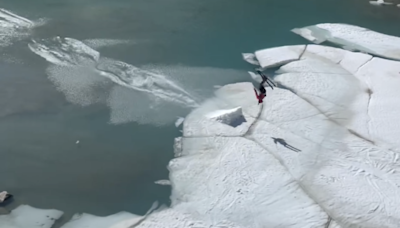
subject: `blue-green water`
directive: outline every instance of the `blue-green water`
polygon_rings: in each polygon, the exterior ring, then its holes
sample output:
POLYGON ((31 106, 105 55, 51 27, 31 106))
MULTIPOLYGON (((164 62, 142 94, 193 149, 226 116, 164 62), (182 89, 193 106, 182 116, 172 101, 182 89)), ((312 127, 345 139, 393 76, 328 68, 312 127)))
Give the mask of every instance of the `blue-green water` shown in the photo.
MULTIPOLYGON (((162 127, 129 123, 118 125, 109 124, 109 109, 101 105, 82 107, 67 102, 64 97, 47 78, 45 71, 47 63, 26 48, 27 39, 5 49, 6 53, 22 60, 24 64, 12 64, 0 59, 0 153, 2 163, 0 167, 0 190, 8 190, 16 196, 8 210, 22 203, 43 208, 55 208, 66 212, 67 217, 76 212, 83 212, 99 215, 108 215, 122 210, 143 214, 155 200, 168 204, 170 187, 155 185, 154 181, 168 178, 167 163, 173 156, 172 145, 174 137, 182 134, 172 124, 162 127), (79 139, 81 144, 74 144, 79 139)), ((253 68, 241 59, 241 52, 252 52, 260 48, 305 43, 303 38, 289 32, 291 28, 326 22, 348 23, 365 27, 388 34, 400 36, 399 22, 400 8, 372 8, 366 0, 338 1, 328 0, 284 1, 256 0, 252 1, 204 0, 144 0, 126 1, 84 0, 57 1, 53 0, 29 1, 1 0, 0 6, 30 19, 50 18, 46 24, 33 30, 32 38, 47 38, 55 36, 70 37, 80 40, 89 39, 126 39, 136 41, 134 45, 109 47, 102 49, 101 54, 138 66, 168 65, 176 77, 202 93, 207 95, 214 85, 250 80, 246 72, 253 68), (233 69, 237 71, 225 71, 220 69, 233 69)), ((142 106, 134 108, 145 109, 149 107, 142 106)))

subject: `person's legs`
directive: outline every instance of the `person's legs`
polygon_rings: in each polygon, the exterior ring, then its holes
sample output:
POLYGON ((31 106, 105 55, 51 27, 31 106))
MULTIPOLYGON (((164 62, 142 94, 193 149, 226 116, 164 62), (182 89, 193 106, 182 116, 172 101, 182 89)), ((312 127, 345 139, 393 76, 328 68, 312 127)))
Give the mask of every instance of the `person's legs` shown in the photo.
POLYGON ((261 83, 259 89, 262 94, 266 94, 266 90, 262 84, 261 83))

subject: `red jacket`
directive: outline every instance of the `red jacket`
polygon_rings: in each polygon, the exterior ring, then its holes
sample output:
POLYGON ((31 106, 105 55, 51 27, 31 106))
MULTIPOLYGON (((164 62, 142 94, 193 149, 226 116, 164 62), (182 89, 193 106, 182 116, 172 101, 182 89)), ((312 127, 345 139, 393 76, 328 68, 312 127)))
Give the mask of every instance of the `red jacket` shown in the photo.
POLYGON ((256 89, 254 89, 255 94, 257 99, 258 99, 258 104, 263 103, 263 100, 266 96, 267 95, 263 93, 259 94, 258 94, 256 89))

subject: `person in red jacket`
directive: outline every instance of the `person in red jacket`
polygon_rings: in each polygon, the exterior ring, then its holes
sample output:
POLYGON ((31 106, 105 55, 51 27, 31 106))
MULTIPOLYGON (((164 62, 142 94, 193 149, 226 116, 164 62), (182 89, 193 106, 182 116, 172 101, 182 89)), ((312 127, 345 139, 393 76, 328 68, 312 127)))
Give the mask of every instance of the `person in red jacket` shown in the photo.
POLYGON ((266 96, 266 90, 264 86, 263 87, 264 79, 263 82, 261 82, 259 87, 260 93, 259 95, 257 91, 254 87, 254 90, 256 97, 258 100, 258 104, 263 103, 263 100, 266 96))

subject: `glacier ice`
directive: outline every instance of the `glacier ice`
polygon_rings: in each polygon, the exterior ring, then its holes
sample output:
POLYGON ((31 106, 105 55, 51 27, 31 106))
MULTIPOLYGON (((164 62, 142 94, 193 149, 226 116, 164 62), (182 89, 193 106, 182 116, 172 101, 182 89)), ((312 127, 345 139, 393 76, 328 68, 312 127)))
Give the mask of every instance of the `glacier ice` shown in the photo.
POLYGON ((63 212, 57 210, 51 209, 39 209, 26 205, 19 205, 16 209, 12 210, 10 214, 4 215, 0 215, 0 227, 5 228, 51 228, 55 221, 62 216, 63 212))
POLYGON ((300 28, 293 29, 292 31, 308 40, 317 44, 327 41, 337 44, 348 50, 356 50, 361 52, 368 53, 387 58, 398 60, 400 60, 400 38, 379 33, 368 29, 353 25, 345 24, 324 23, 300 28))

